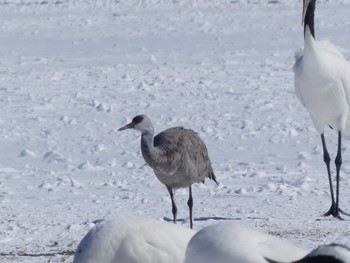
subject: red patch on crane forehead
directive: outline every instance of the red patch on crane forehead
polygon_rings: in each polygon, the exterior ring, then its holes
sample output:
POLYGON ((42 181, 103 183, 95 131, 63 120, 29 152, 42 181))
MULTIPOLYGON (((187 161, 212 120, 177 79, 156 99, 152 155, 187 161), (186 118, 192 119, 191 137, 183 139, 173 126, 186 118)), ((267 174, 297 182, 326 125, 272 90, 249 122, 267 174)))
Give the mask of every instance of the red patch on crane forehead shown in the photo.
POLYGON ((143 121, 143 117, 139 115, 135 117, 134 117, 132 121, 133 123, 137 124, 142 122, 143 121))

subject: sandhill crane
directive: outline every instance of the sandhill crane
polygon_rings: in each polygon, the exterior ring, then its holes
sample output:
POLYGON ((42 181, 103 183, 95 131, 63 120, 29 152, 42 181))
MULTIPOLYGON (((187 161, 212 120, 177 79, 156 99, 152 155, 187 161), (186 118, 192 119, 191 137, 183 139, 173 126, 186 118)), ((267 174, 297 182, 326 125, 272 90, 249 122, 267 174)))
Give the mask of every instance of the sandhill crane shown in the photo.
POLYGON ((175 202, 173 189, 189 187, 189 198, 187 203, 189 208, 190 226, 192 230, 193 226, 193 219, 192 215, 193 201, 191 185, 194 183, 204 182, 205 178, 213 179, 216 184, 218 184, 209 158, 206 145, 194 131, 180 127, 176 127, 170 128, 160 133, 154 137, 154 128, 150 119, 145 115, 138 115, 133 118, 132 122, 120 128, 118 132, 127 129, 134 129, 141 132, 141 147, 142 155, 147 164, 152 168, 156 176, 166 187, 170 195, 172 206, 173 222, 176 223, 177 209, 175 202))
POLYGON ((74 256, 73 263, 176 263, 183 262, 187 245, 189 241, 195 232, 192 230, 179 225, 170 224, 166 222, 142 218, 123 218, 121 219, 109 220, 99 223, 90 230, 80 242, 74 256))
POLYGON ((342 136, 348 136, 350 129, 349 113, 350 93, 350 66, 338 50, 338 49, 328 42, 320 42, 315 40, 314 15, 316 0, 303 0, 303 13, 302 22, 304 25, 304 47, 303 54, 296 55, 296 61, 293 69, 295 76, 294 81, 296 93, 298 98, 308 111, 315 127, 321 136, 324 162, 326 163, 330 189, 331 201, 332 202, 329 211, 324 214, 326 216, 331 215, 337 218, 341 219, 340 213, 346 214, 339 207, 339 176, 342 163, 342 155, 341 150, 342 136), (335 160, 336 170, 336 200, 334 196, 330 167, 330 157, 325 143, 324 128, 329 126, 337 131, 338 135, 338 148, 335 160))

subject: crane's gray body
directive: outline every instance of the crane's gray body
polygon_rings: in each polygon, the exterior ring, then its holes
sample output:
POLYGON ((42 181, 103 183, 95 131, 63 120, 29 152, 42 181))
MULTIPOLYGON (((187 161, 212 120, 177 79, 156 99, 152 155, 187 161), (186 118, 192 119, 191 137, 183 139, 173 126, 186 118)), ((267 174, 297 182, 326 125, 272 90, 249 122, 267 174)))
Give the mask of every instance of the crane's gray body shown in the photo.
POLYGON ((153 169, 156 176, 165 185, 175 189, 180 188, 187 187, 195 183, 204 182, 205 178, 216 180, 208 154, 207 147, 197 134, 192 130, 181 127, 173 127, 162 132, 153 138, 153 135, 146 133, 142 134, 141 143, 141 148, 143 157, 148 165, 153 169), (149 147, 153 144, 154 147, 149 147))
POLYGON ((189 207, 190 221, 190 227, 193 228, 193 218, 192 214, 193 202, 191 185, 194 183, 204 182, 205 178, 213 179, 217 185, 216 178, 212 168, 207 149, 204 143, 194 131, 180 127, 176 127, 170 128, 160 133, 154 137, 154 128, 150 119, 145 115, 138 115, 133 118, 132 122, 120 128, 119 131, 127 129, 135 129, 141 132, 141 149, 143 157, 147 164, 153 169, 156 176, 166 187, 170 195, 172 205, 173 221, 176 224, 177 210, 174 197, 173 189, 189 187, 189 198, 187 203, 189 207))

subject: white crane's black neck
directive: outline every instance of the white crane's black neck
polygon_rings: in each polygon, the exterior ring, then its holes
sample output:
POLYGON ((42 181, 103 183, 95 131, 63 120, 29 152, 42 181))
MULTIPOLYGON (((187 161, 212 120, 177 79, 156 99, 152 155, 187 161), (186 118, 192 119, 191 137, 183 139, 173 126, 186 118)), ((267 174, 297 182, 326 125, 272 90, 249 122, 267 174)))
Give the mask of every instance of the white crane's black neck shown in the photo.
POLYGON ((318 256, 307 258, 309 257, 307 257, 299 261, 294 262, 296 263, 345 263, 345 262, 335 257, 326 255, 320 255, 318 256))
POLYGON ((311 34, 315 40, 314 20, 314 14, 315 10, 316 0, 311 0, 307 7, 306 14, 305 12, 304 25, 304 34, 305 36, 306 27, 308 26, 310 29, 311 34))
MULTIPOLYGON (((345 262, 335 257, 328 255, 319 255, 317 256, 309 257, 307 256, 303 258, 300 260, 292 262, 290 263, 345 263, 345 262)), ((265 258, 269 263, 284 263, 282 262, 276 261, 265 258)))

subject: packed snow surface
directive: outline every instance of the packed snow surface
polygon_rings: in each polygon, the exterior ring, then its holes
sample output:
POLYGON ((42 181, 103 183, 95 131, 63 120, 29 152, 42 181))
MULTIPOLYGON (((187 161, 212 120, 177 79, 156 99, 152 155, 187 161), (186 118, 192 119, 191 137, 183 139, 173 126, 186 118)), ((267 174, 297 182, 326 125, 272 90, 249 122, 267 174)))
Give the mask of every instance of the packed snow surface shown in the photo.
MULTIPOLYGON (((348 216, 344 221, 321 217, 330 207, 329 189, 320 140, 307 112, 300 104, 294 92, 293 75, 294 54, 303 44, 303 29, 301 25, 302 1, 288 0, 174 1, 144 0, 117 1, 65 0, 58 1, 0 0, 0 146, 0 262, 72 262, 74 253, 80 241, 99 221, 132 216, 170 222, 172 217, 170 199, 166 190, 143 160, 140 151, 140 138, 137 132, 118 133, 117 129, 129 122, 136 114, 146 114, 152 119, 156 133, 173 126, 182 126, 195 130, 206 144, 219 184, 197 184, 193 186, 194 208, 194 231, 222 221, 239 221, 250 227, 279 237, 308 251, 322 244, 336 242, 349 245, 350 224, 348 216)), ((340 48, 346 58, 350 58, 350 2, 346 0, 317 0, 315 20, 317 39, 327 38, 340 48)), ((340 181, 340 208, 350 212, 350 150, 348 141, 343 141, 343 164, 340 181)), ((178 224, 188 227, 187 189, 180 189, 175 194, 178 211, 178 224)), ((333 161, 336 153, 336 132, 326 129, 326 139, 333 161)))

